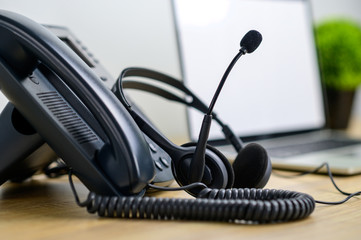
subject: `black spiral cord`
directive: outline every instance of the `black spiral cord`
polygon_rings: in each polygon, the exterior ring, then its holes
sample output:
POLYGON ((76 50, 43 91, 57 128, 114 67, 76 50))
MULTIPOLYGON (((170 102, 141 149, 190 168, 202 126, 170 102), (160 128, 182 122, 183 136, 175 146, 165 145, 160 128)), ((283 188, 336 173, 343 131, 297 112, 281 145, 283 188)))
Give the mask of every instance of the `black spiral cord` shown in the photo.
POLYGON ((195 199, 156 198, 152 197, 118 197, 100 196, 90 191, 87 198, 84 202, 80 201, 72 179, 72 170, 62 161, 56 163, 56 167, 50 167, 44 170, 47 176, 52 178, 57 177, 67 173, 69 177, 69 182, 77 204, 82 207, 86 207, 89 213, 98 213, 99 216, 106 217, 177 220, 195 220, 218 221, 256 223, 282 222, 304 218, 310 215, 313 211, 315 207, 315 203, 333 205, 342 204, 347 201, 352 197, 361 195, 361 191, 351 193, 343 191, 336 185, 328 163, 324 163, 313 170, 292 175, 284 175, 274 171, 273 174, 280 177, 289 178, 293 178, 315 173, 319 172, 325 166, 329 177, 336 190, 347 197, 342 200, 333 202, 315 200, 309 195, 292 191, 282 190, 256 189, 212 189, 208 188, 202 183, 195 183, 185 186, 176 188, 162 187, 148 184, 148 187, 164 191, 172 191, 185 190, 197 187, 202 187, 203 189, 195 199))
MULTIPOLYGON (((100 196, 90 191, 87 198, 84 202, 80 202, 72 180, 72 172, 69 170, 69 182, 77 203, 80 207, 86 207, 89 213, 98 213, 99 216, 106 217, 150 219, 167 220, 200 220, 211 221, 234 222, 244 221, 254 223, 259 223, 282 222, 304 218, 310 215, 313 211, 315 207, 315 200, 309 195, 292 191, 280 190, 258 189, 214 189, 204 188, 200 193, 196 199, 166 198, 144 197, 132 197, 100 196)), ((156 187, 151 184, 150 187, 156 187)))

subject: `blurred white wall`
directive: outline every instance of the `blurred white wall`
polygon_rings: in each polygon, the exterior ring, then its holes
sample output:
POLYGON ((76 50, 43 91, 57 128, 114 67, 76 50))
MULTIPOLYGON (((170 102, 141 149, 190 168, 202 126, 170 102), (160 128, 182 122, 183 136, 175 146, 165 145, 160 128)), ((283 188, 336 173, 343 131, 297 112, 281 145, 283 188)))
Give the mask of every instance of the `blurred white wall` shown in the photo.
MULTIPOLYGON (((177 47, 170 1, 166 0, 91 0, 74 0, 70 1, 50 0, 0 0, 0 9, 10 10, 24 15, 42 24, 50 24, 68 27, 99 60, 115 79, 124 68, 134 66, 145 67, 168 73, 180 79, 180 70, 177 52, 177 47)), ((142 99, 145 111, 159 127, 169 135, 179 138, 187 134, 185 119, 185 110, 183 106, 175 106, 165 102, 158 103, 156 97, 149 98, 143 94, 142 99), (170 117, 165 118, 166 112, 170 117)))
POLYGON ((314 12, 314 17, 316 22, 325 19, 332 17, 348 17, 353 19, 361 23, 361 1, 359 0, 311 0, 312 7, 314 12))
MULTIPOLYGON (((70 1, 50 0, 0 0, 0 8, 20 13, 40 23, 67 26, 94 54, 112 75, 115 79, 123 68, 131 66, 147 67, 167 73, 177 77, 181 76, 178 58, 174 27, 171 12, 170 0, 105 0, 101 1, 91 0, 74 0, 70 1)), ((156 99, 145 97, 143 109, 147 112, 164 133, 173 138, 183 138, 188 135, 184 107, 171 105, 163 101, 159 103, 156 99)), ((349 16, 361 22, 361 0, 311 0, 316 22, 331 16, 349 16)), ((361 96, 355 105, 355 113, 361 115, 361 96)))

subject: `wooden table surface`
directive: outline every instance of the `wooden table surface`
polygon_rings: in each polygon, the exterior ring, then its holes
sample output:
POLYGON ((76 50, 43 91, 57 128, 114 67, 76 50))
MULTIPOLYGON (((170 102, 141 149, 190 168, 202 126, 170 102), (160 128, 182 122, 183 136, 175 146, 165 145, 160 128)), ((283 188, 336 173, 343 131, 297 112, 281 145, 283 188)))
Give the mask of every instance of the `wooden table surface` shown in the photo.
MULTIPOLYGON (((361 229, 361 199, 353 198, 344 204, 335 206, 317 205, 313 214, 306 219, 292 222, 260 225, 246 225, 230 223, 183 221, 119 219, 100 218, 96 215, 88 214, 85 209, 77 207, 66 177, 58 179, 48 179, 39 175, 32 180, 21 184, 7 183, 0 188, 0 233, 1 239, 106 239, 205 239, 234 239, 239 238, 246 239, 339 239, 343 238, 354 239, 360 239, 361 229)), ((345 198, 341 194, 337 193, 326 176, 322 175, 313 175, 292 179, 281 178, 273 174, 266 188, 286 189, 308 193, 318 200, 336 201, 345 198)), ((337 177, 336 180, 340 187, 346 191, 356 191, 361 189, 361 175, 351 177, 337 177)), ((184 192, 162 192, 153 195, 161 197, 190 197, 184 192)), ((86 198, 87 191, 80 182, 76 181, 76 186, 82 199, 86 198)))
MULTIPOLYGON (((39 174, 31 180, 20 184, 6 182, 0 188, 0 239, 37 239, 41 240, 64 239, 95 239, 99 240, 118 239, 154 239, 161 240, 194 239, 198 240, 243 239, 361 239, 361 197, 356 197, 341 205, 323 205, 317 204, 315 210, 310 217, 302 220, 284 223, 257 225, 211 222, 120 219, 101 218, 96 215, 87 213, 85 209, 77 206, 66 177, 51 180, 39 174)), ((318 200, 331 201, 341 200, 345 197, 337 192, 332 185, 328 177, 324 175, 310 175, 297 178, 288 179, 272 174, 269 182, 266 187, 272 189, 284 189, 308 193, 318 200)), ((361 190, 361 175, 349 177, 335 177, 337 184, 345 191, 353 192, 361 190)), ((361 136, 361 119, 356 119, 351 122, 348 133, 353 136, 361 136)), ((171 197, 192 198, 186 192, 159 192, 152 195, 159 197, 171 197)), ((75 185, 82 200, 86 198, 88 191, 80 182, 75 180, 75 185)))

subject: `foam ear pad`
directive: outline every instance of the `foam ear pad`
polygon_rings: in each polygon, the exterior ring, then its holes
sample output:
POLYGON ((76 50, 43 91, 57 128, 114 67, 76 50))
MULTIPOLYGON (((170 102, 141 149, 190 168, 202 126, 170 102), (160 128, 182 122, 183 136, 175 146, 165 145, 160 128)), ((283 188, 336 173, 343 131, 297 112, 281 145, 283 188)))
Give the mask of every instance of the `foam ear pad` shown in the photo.
POLYGON ((272 167, 271 162, 265 149, 261 145, 254 143, 250 143, 239 152, 232 166, 235 174, 235 179, 233 187, 238 188, 261 188, 265 186, 268 181, 271 174, 272 167))
MULTIPOLYGON (((213 147, 209 145, 207 145, 205 161, 205 167, 202 182, 206 184, 209 188, 228 188, 232 187, 234 180, 234 174, 232 166, 222 153, 213 147)), ((193 156, 189 156, 188 158, 180 160, 183 162, 175 169, 176 173, 175 175, 177 182, 181 185, 185 185, 190 183, 187 180, 190 165, 191 157, 193 156)), ((196 144, 194 143, 188 143, 181 146, 186 147, 195 148, 196 144)), ((191 195, 197 195, 194 193, 191 195)))

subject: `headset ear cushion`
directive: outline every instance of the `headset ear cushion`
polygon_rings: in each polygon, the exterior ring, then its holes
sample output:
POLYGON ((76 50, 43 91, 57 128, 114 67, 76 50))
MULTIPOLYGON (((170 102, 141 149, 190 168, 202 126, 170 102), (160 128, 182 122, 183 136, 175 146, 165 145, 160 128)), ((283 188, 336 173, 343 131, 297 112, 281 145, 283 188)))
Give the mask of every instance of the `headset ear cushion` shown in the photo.
POLYGON ((235 173, 235 179, 233 187, 238 188, 261 188, 265 186, 269 179, 271 174, 272 167, 271 162, 265 149, 261 145, 254 143, 250 143, 241 150, 238 154, 232 166, 235 173))
MULTIPOLYGON (((227 184, 225 188, 232 188, 232 187, 234 184, 235 176, 233 168, 231 164, 227 158, 217 149, 214 147, 210 145, 207 145, 207 149, 209 149, 213 151, 220 159, 224 165, 227 171, 228 179, 228 180, 227 184)), ((216 177, 215 175, 214 177, 216 177)))
MULTIPOLYGON (((213 182, 213 184, 207 185, 208 187, 213 188, 230 188, 233 186, 234 180, 234 174, 233 169, 230 163, 226 157, 218 150, 212 146, 207 144, 206 157, 206 164, 204 176, 203 178, 212 178, 210 179, 204 180, 213 182), (219 158, 215 159, 208 157, 207 151, 211 151, 219 158), (224 180, 222 179, 226 179, 226 183, 224 184, 223 185, 224 180), (216 166, 218 165, 223 165, 221 166, 216 166)), ((191 142, 183 145, 181 146, 184 147, 196 146, 196 143, 191 142)))

